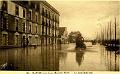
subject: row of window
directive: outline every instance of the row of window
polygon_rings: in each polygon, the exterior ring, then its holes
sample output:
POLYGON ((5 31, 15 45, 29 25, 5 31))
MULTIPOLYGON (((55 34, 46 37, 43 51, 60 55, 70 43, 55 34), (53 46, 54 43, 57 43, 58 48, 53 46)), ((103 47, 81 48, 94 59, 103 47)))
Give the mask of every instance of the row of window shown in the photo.
MULTIPOLYGON (((22 23, 22 31, 25 32, 26 32, 27 26, 26 27, 26 22, 21 23, 21 24, 19 22, 21 21, 19 19, 15 19, 15 30, 18 31, 21 26, 18 25, 21 25, 22 23)), ((32 23, 29 23, 29 29, 28 27, 30 34, 32 31, 33 28, 36 32, 37 34, 38 30, 38 26, 33 27, 32 23)), ((52 27, 51 25, 50 19, 48 23, 47 21, 45 22, 42 21, 42 24, 45 25, 51 26, 51 27, 57 29, 55 28, 59 26, 54 23, 54 24, 52 27)), ((2 19, 3 23, 3 28, 6 29, 8 25, 7 26, 7 21, 10 20, 6 18, 8 17, 6 17, 2 19)), ((2 10, 5 11, 6 10, 7 12, 8 2, 4 1, 3 1, 2 10)), ((18 5, 15 5, 15 13, 18 17, 19 16, 19 12, 20 10, 18 5)), ((32 21, 32 10, 29 10, 29 16, 32 21)), ((27 10, 23 9, 23 17, 27 16, 26 15, 26 11, 27 10)), ((35 18, 37 22, 38 20, 38 13, 35 13, 35 18)), ((47 10, 46 9, 46 11, 47 11, 47 10)), ((44 19, 43 18, 43 20, 44 20, 44 19)))
POLYGON ((54 28, 58 29, 57 28, 59 27, 58 23, 52 21, 48 19, 45 19, 43 16, 42 18, 42 25, 44 25, 54 28))
MULTIPOLYGON (((45 39, 41 39, 43 44, 48 43, 46 44, 51 43, 53 42, 56 43, 57 39, 56 41, 56 38, 54 39, 46 37, 43 38, 45 39)), ((1 45, 8 45, 8 34, 2 34, 2 39, 1 37, 2 40, 1 45)), ((32 45, 30 44, 34 43, 38 44, 38 37, 35 37, 35 42, 33 38, 34 37, 29 36, 28 39, 29 37, 28 41, 29 39, 29 45, 32 45), (32 41, 33 41, 34 42, 32 42, 32 41)), ((15 35, 15 37, 14 44, 18 46, 19 46, 21 41, 23 40, 21 39, 20 39, 19 35, 15 35)))
POLYGON ((5 30, 8 29, 8 19, 7 15, 3 15, 3 13, 0 20, 1 20, 1 28, 5 30))
POLYGON ((51 12, 49 11, 46 9, 46 11, 43 7, 42 9, 42 15, 52 20, 54 20, 54 21, 59 23, 59 19, 57 15, 49 13, 51 12))
MULTIPOLYGON (((18 16, 20 15, 20 12, 24 12, 23 13, 23 18, 26 18, 26 11, 24 7, 23 10, 24 11, 20 11, 19 6, 20 5, 15 4, 15 15, 18 16)), ((8 2, 7 1, 3 1, 2 8, 1 9, 6 12, 8 11, 8 2)), ((31 10, 27 13, 29 13, 29 19, 32 20, 32 11, 31 10)), ((38 15, 35 15, 35 18, 38 23, 38 15)))
POLYGON ((55 25, 57 24, 51 25, 49 21, 49 23, 42 21, 42 25, 50 27, 56 29, 57 29, 59 28, 55 25))
MULTIPOLYGON (((44 8, 40 9, 40 6, 38 2, 37 3, 33 1, 30 1, 28 5, 31 9, 35 9, 37 11, 42 10, 42 15, 46 16, 47 17, 56 21, 57 22, 59 22, 59 17, 57 15, 50 13, 52 12, 44 8)), ((42 2, 42 1, 41 0, 41 2, 42 2)))
MULTIPOLYGON (((8 11, 8 2, 6 1, 4 1, 3 0, 1 9, 6 12, 8 11)), ((15 15, 19 16, 19 5, 16 4, 15 7, 15 15)), ((26 17, 26 13, 24 8, 22 12, 23 12, 23 17, 25 18, 26 17)))
POLYGON ((42 27, 42 35, 45 35, 56 36, 58 35, 57 30, 54 30, 50 28, 43 26, 42 27))
MULTIPOLYGON (((23 20, 21 24, 21 19, 17 18, 15 18, 15 31, 16 31, 20 32, 18 31, 25 32, 29 33, 27 32, 32 33, 38 33, 38 30, 40 32, 40 30, 37 29, 41 29, 41 31, 43 35, 46 34, 47 35, 51 35, 52 34, 52 31, 56 31, 55 27, 53 30, 53 28, 41 25, 42 28, 39 28, 37 24, 27 21, 24 20, 24 22, 23 20), (28 22, 30 23, 27 23, 28 22), (21 25, 23 26, 20 26, 21 25), (21 29, 20 30, 20 28, 21 28, 21 29), (51 30, 50 31, 50 29, 51 29, 51 30), (28 32, 28 30, 29 30, 29 31, 28 32), (50 34, 50 33, 51 33, 51 34, 50 34)), ((4 30, 6 30, 8 25, 6 23, 8 22, 4 22, 4 21, 9 20, 5 18, 9 17, 8 16, 4 18, 3 19, 4 24, 3 22, 3 26, 2 24, 4 30)), ((56 32, 52 35, 54 36, 55 35, 56 37, 56 32)), ((39 26, 40 26, 40 25, 39 24, 39 26)), ((13 28, 14 30, 14 27, 13 28)), ((41 33, 40 33, 40 34, 41 34, 41 33)))
MULTIPOLYGON (((25 7, 24 9, 23 7, 23 11, 20 11, 19 7, 20 9, 19 5, 15 4, 15 15, 18 16, 20 15, 20 12, 24 12, 23 13, 23 18, 26 18, 26 15, 28 14, 30 15, 28 16, 30 20, 33 20, 32 14, 33 16, 33 11, 31 10, 29 10, 27 14, 26 13, 25 7)), ((8 7, 8 3, 5 1, 3 1, 2 8, 3 11, 7 11, 8 7)), ((34 18, 35 22, 40 22, 38 20, 39 18, 37 17, 41 17, 37 15, 39 14, 36 12, 35 11, 34 18)), ((58 21, 57 19, 58 17, 57 16, 53 14, 54 15, 50 14, 50 10, 49 12, 49 15, 48 16, 50 17, 51 16, 53 20, 58 21)), ((44 12, 44 9, 43 7, 42 13, 43 11, 44 13, 43 14, 47 13, 48 15, 48 11, 46 10, 45 9, 46 12, 44 12)))

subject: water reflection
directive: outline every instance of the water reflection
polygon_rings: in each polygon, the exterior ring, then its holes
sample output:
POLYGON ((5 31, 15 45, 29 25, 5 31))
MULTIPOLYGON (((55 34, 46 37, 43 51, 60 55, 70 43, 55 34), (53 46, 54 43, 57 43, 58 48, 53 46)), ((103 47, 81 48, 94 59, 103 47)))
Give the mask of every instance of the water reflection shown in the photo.
POLYGON ((2 70, 21 70, 19 71, 30 70, 28 71, 35 70, 37 71, 40 70, 38 71, 43 70, 41 71, 55 70, 53 71, 59 70, 59 57, 57 52, 56 54, 56 48, 57 50, 56 46, 45 46, 41 47, 35 47, 37 48, 33 47, 21 48, 9 49, 1 50, 0 55, 0 65, 2 66, 2 70))
POLYGON ((117 52, 112 50, 117 50, 119 49, 109 48, 102 47, 101 49, 102 53, 101 55, 104 55, 101 57, 105 58, 102 60, 105 61, 105 64, 108 70, 111 71, 119 71, 119 55, 116 53, 117 52))
POLYGON ((43 47, 42 50, 42 55, 41 53, 42 59, 42 70, 44 71, 48 70, 46 71, 55 70, 59 70, 59 58, 58 53, 54 52, 56 51, 55 47, 43 47))
POLYGON ((43 46, 22 48, 6 49, 1 49, 0 52, 0 65, 5 67, 0 68, 3 70, 10 70, 27 71, 32 71, 30 70, 39 71, 60 71, 58 70, 66 71, 70 71, 89 70, 106 70, 106 68, 110 71, 119 71, 119 65, 120 67, 119 58, 119 54, 114 54, 117 52, 108 49, 103 46, 99 45, 99 48, 98 45, 91 47, 87 47, 85 51, 84 52, 75 50, 75 45, 73 44, 67 44, 65 45, 59 46, 53 45, 55 46, 43 46), (99 57, 101 53, 101 58, 99 58, 99 57), (94 63, 97 66, 93 66, 94 63), (96 60, 92 60, 95 58, 96 58, 96 60), (101 61, 102 63, 102 64, 100 63, 101 61), (100 54, 99 52, 100 50, 100 54))
POLYGON ((80 67, 81 64, 84 59, 84 52, 83 51, 79 51, 77 52, 76 53, 76 61, 80 67))

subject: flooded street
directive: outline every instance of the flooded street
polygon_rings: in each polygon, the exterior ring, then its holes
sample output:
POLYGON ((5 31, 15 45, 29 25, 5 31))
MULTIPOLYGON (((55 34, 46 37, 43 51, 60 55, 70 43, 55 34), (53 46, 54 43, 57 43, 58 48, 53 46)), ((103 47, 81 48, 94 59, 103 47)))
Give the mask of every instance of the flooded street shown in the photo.
POLYGON ((93 71, 104 72, 116 72, 116 73, 120 71, 120 15, 120 1, 118 0, 114 1, 110 0, 94 0, 96 1, 91 0, 87 1, 75 0, 19 0, 21 1, 15 0, 1 0, 0 3, 0 71, 14 71, 14 72, 19 71, 31 71, 30 73, 26 72, 26 74, 71 74, 72 72, 68 72, 72 70, 74 74, 93 74, 92 70, 93 71), (31 72, 33 71, 41 71, 41 72, 31 72), (43 70, 47 73, 42 73, 43 70), (45 71, 50 71, 52 72, 47 72, 45 71), (52 73, 53 70, 54 72, 52 73))
POLYGON ((120 55, 116 54, 116 58, 114 52, 115 51, 107 51, 104 46, 98 45, 100 44, 95 45, 89 44, 91 43, 86 43, 87 47, 85 51, 81 51, 75 50, 75 44, 73 43, 69 44, 63 44, 60 46, 43 46, 22 48, 6 49, 1 49, 0 52, 0 65, 6 64, 12 68, 7 69, 7 70, 11 70, 26 71, 26 70, 31 71, 31 70, 38 71, 118 71, 120 66, 119 61, 119 56, 120 55))
MULTIPOLYGON (((91 45, 87 46, 87 48, 84 52, 78 51, 80 52, 75 51, 77 52, 67 52, 66 54, 66 58, 60 61, 60 70, 68 70, 71 71, 69 70, 77 71, 75 70, 80 71, 103 71, 107 70, 105 66, 101 61, 103 61, 101 59, 99 45, 92 46, 91 45)), ((76 49, 74 49, 75 45, 76 44, 72 44, 71 47, 71 49, 69 47, 68 50, 74 50, 76 49)))

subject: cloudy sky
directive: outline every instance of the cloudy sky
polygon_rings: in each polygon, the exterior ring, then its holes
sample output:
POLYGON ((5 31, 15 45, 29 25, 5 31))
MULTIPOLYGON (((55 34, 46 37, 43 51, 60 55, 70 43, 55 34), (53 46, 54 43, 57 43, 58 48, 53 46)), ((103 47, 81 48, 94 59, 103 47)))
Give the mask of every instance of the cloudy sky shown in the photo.
POLYGON ((105 16, 115 12, 117 7, 118 7, 118 2, 108 1, 88 1, 72 0, 63 0, 65 1, 61 0, 47 0, 48 4, 49 3, 59 11, 60 15, 60 26, 64 26, 67 27, 68 32, 70 33, 72 31, 80 31, 83 35, 83 36, 92 39, 90 38, 94 38, 96 33, 94 32, 97 32, 100 28, 99 29, 97 24, 98 20, 99 19, 105 17, 105 16))

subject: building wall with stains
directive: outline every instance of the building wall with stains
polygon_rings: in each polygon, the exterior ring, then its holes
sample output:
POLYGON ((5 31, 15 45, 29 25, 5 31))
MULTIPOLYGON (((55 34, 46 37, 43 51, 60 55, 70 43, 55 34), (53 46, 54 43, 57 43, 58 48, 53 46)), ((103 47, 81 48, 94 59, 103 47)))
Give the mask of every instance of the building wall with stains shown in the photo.
POLYGON ((8 46, 21 47, 25 45, 42 45, 55 44, 58 42, 56 42, 58 38, 58 34, 59 20, 59 12, 53 7, 48 3, 45 1, 0 1, 0 42, 0 46, 8 46), (28 39, 28 44, 27 42, 28 39), (44 11, 43 9, 44 7, 44 11))

